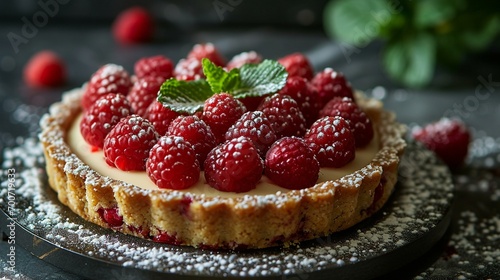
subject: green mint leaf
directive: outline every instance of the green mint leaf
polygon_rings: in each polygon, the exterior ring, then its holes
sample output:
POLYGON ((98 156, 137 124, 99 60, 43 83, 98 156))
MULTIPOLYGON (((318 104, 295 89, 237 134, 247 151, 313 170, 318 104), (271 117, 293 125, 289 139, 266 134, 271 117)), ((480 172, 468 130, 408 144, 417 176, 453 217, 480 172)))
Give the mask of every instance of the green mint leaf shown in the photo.
POLYGON ((384 54, 384 61, 385 67, 390 76, 408 86, 413 87, 419 87, 429 83, 432 78, 436 54, 436 43, 433 37, 425 33, 419 33, 412 36, 407 36, 396 41, 390 42, 387 44, 384 54))
POLYGON ((241 67, 239 71, 241 82, 238 88, 234 88, 230 93, 236 98, 241 98, 257 96, 262 96, 277 92, 284 87, 288 76, 286 69, 278 62, 273 60, 265 60, 259 64, 246 64, 241 67))
POLYGON ((206 79, 214 93, 229 92, 239 87, 240 85, 240 79, 239 70, 235 68, 228 72, 221 67, 217 66, 208 59, 203 57, 202 61, 203 71, 206 77, 206 79))
POLYGON ((324 10, 324 26, 325 30, 330 36, 335 37, 344 42, 358 47, 365 46, 374 39, 393 22, 394 17, 398 14, 388 0, 372 0, 368 1, 360 0, 340 0, 336 1, 329 1, 324 10))
POLYGON ((172 110, 178 112, 184 112, 192 114, 202 109, 205 101, 213 95, 213 93, 210 86, 206 80, 185 81, 181 81, 171 78, 163 83, 159 91, 158 100, 168 107, 172 110))
POLYGON ((202 64, 206 80, 184 81, 180 81, 172 78, 164 82, 159 90, 158 100, 173 111, 193 114, 203 108, 205 100, 209 98, 215 93, 227 92, 237 98, 241 98, 253 96, 262 96, 279 91, 285 85, 288 74, 283 66, 276 61, 266 60, 259 64, 248 64, 243 66, 239 69, 234 69, 228 72, 221 67, 215 65, 207 59, 203 59, 202 64))

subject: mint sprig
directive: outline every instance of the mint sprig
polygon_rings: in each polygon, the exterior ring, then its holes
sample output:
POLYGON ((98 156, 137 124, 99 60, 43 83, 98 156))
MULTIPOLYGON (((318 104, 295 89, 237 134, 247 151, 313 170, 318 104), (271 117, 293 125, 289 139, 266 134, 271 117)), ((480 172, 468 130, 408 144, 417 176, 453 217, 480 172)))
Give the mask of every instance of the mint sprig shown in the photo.
POLYGON ((262 96, 277 92, 284 87, 288 74, 283 66, 276 61, 270 60, 265 60, 259 64, 245 64, 241 68, 228 71, 221 67, 216 65, 209 60, 205 58, 202 61, 203 71, 206 79, 202 79, 193 81, 180 81, 172 78, 164 82, 161 87, 158 96, 158 100, 173 111, 193 114, 203 108, 204 102, 214 94, 224 92, 230 94, 236 98, 240 98, 262 96))
POLYGON ((284 87, 288 74, 283 66, 279 62, 271 60, 265 60, 259 64, 245 64, 240 69, 241 84, 238 88, 234 88, 230 93, 236 98, 241 98, 267 95, 278 91, 284 87))
POLYGON ((208 82, 213 93, 228 92, 234 89, 240 87, 241 79, 238 68, 235 68, 228 72, 221 67, 217 66, 208 59, 203 57, 202 61, 203 71, 206 77, 207 82, 208 82))
POLYGON ((205 100, 211 97, 213 93, 208 82, 205 80, 186 81, 178 80, 174 78, 170 78, 163 83, 160 89, 157 100, 175 112, 193 114, 203 108, 205 100))

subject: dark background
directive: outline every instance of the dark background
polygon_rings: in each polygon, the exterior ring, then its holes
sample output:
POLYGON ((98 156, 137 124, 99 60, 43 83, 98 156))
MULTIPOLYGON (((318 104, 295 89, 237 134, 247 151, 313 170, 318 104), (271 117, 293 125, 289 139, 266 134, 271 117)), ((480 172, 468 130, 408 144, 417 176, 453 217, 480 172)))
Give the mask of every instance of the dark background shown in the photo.
MULTIPOLYGON (((61 0, 61 6, 65 6, 53 21, 63 23, 101 23, 111 22, 120 11, 135 5, 140 5, 150 10, 159 21, 181 27, 186 27, 232 25, 259 25, 292 26, 321 27, 322 9, 328 1, 324 0, 303 1, 269 0, 206 0, 184 1, 180 0, 168 1, 149 0, 139 1, 126 0, 122 1, 107 1, 91 0, 87 1, 71 0, 61 0), (227 11, 222 22, 214 6, 227 7, 227 11)), ((40 9, 38 1, 24 0, 17 1, 1 1, 0 6, 0 17, 9 21, 18 21, 20 17, 33 14, 40 9)))
MULTIPOLYGON (((452 68, 438 67, 434 80, 428 87, 420 89, 409 89, 388 79, 381 62, 381 42, 375 42, 347 56, 345 46, 326 35, 323 30, 322 13, 327 0, 308 1, 264 0, 230 0, 162 1, 156 0, 134 1, 112 1, 46 0, 22 0, 18 1, 0 1, 0 95, 19 92, 30 101, 45 106, 53 102, 63 90, 82 85, 98 67, 105 63, 119 63, 131 72, 135 61, 145 55, 163 54, 175 61, 185 56, 194 43, 213 42, 227 58, 243 51, 255 50, 267 58, 275 59, 295 51, 303 52, 308 55, 317 72, 327 66, 343 72, 356 89, 367 91, 380 86, 397 93, 386 96, 415 96, 403 111, 399 104, 395 109, 402 121, 421 123, 438 119, 457 104, 462 105, 470 99, 480 82, 479 77, 499 82, 500 44, 497 43, 482 53, 469 55, 462 63, 452 68), (31 56, 43 49, 53 50, 61 56, 68 66, 69 79, 67 84, 54 90, 41 90, 26 87, 22 81, 22 69, 31 56), (154 41, 148 44, 129 46, 122 46, 112 38, 111 29, 112 22, 122 10, 140 4, 153 14, 157 24, 154 41), (42 3, 57 3, 58 12, 49 18, 47 24, 37 30, 36 34, 25 44, 19 44, 17 53, 8 36, 10 33, 21 34, 26 21, 32 22, 38 13, 43 12, 42 3), (430 110, 427 96, 433 99, 434 110, 430 110), (228 9, 218 13, 224 6, 228 9)), ((498 101, 498 86, 496 86, 487 102, 482 102, 473 110, 472 114, 458 115, 468 123, 495 136, 500 136, 497 129, 486 129, 482 120, 486 114, 496 120, 500 120, 498 101)), ((392 100, 387 100, 390 109, 392 100)))
MULTIPOLYGON (((98 1, 60 0, 58 12, 16 51, 8 38, 9 33, 21 34, 25 19, 32 22, 35 15, 42 10, 39 1, 20 0, 16 1, 0 1, 0 148, 16 145, 18 137, 36 137, 39 129, 38 121, 50 104, 60 99, 64 91, 80 86, 104 63, 119 63, 131 72, 136 59, 146 56, 163 54, 175 61, 184 57, 195 43, 213 42, 227 59, 243 51, 255 50, 267 58, 275 59, 297 51, 305 53, 317 71, 329 66, 344 73, 354 87, 383 100, 386 107, 396 113, 399 120, 410 126, 435 121, 458 106, 469 106, 463 116, 455 113, 469 126, 474 137, 467 168, 452 177, 458 182, 457 207, 452 230, 457 230, 459 222, 464 220, 460 213, 464 210, 478 212, 476 226, 486 219, 498 216, 498 201, 491 201, 490 193, 499 189, 500 143, 500 51, 498 42, 482 53, 470 55, 459 65, 452 69, 438 67, 434 81, 426 88, 410 89, 388 79, 380 59, 382 43, 376 42, 347 57, 340 43, 324 34, 322 26, 322 10, 327 1, 266 1, 262 0, 154 1, 98 1), (124 46, 114 41, 110 27, 116 16, 124 9, 139 4, 151 12, 158 24, 153 43, 124 46), (36 53, 45 49, 55 51, 67 65, 68 81, 61 88, 39 89, 27 86, 22 79, 24 65, 36 53), (481 78, 492 81, 495 85, 491 87, 487 99, 477 101, 476 90, 482 85, 481 78), (214 5, 233 4, 220 18, 214 5)), ((482 278, 492 278, 500 269, 477 271, 478 263, 464 248, 457 248, 460 258, 450 260, 441 258, 431 265, 431 270, 448 272, 451 278, 460 277, 462 271, 473 271, 482 278)), ((76 279, 21 250, 18 255, 23 258, 21 275, 28 279, 59 274, 62 279, 76 279)), ((4 256, 6 242, 0 242, 0 256, 4 256)), ((435 254, 440 255, 442 248, 437 248, 435 254)), ((42 3, 53 3, 57 0, 46 0, 42 3)), ((457 244, 461 240, 451 240, 457 244)))

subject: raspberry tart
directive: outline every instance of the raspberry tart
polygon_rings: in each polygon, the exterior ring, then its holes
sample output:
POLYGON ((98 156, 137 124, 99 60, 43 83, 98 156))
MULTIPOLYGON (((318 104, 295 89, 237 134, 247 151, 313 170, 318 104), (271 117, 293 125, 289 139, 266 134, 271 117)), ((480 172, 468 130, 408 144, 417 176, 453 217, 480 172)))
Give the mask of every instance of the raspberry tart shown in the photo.
POLYGON ((44 148, 49 184, 58 194, 59 200, 84 219, 100 226, 153 241, 175 245, 187 245, 205 249, 239 249, 287 246, 347 229, 374 214, 386 203, 396 185, 399 161, 406 145, 403 139, 405 127, 395 121, 395 115, 384 110, 381 103, 353 90, 342 74, 328 68, 316 74, 304 55, 295 53, 276 61, 264 60, 254 52, 241 54, 232 59, 228 65, 212 44, 196 46, 173 70, 169 59, 156 57, 141 60, 136 68, 141 70, 131 76, 120 66, 106 65, 97 71, 87 84, 64 94, 61 102, 55 103, 42 119, 40 139, 44 148), (160 59, 167 71, 145 70, 159 69, 160 59), (150 97, 156 86, 158 97, 150 97), (185 64, 190 60, 196 61, 190 65, 185 64), (160 87, 158 79, 164 80, 160 87))

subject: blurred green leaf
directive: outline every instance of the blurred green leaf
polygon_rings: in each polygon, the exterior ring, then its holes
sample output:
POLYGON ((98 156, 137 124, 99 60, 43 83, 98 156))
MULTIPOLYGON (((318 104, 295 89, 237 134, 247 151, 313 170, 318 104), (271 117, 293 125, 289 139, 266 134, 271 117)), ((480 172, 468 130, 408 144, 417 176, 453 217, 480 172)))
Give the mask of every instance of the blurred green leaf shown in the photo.
POLYGON ((445 0, 420 0, 415 7, 414 18, 413 18, 415 26, 419 28, 435 27, 437 25, 441 24, 450 19, 455 15, 457 9, 461 9, 460 8, 464 3, 458 3, 464 1, 457 0, 453 1, 445 0))
POLYGON ((429 0, 407 1, 379 0, 330 0, 324 11, 324 26, 327 34, 339 40, 341 44, 351 45, 357 49, 364 47, 373 40, 383 40, 386 44, 384 51, 384 65, 389 75, 406 86, 412 87, 425 85, 431 81, 437 62, 452 65, 462 62, 464 57, 470 52, 484 50, 496 40, 500 34, 500 0, 429 0))
POLYGON ((488 46, 493 40, 500 32, 500 15, 496 15, 484 21, 485 22, 480 29, 468 30, 464 30, 460 33, 464 44, 470 49, 476 51, 480 50, 488 46))
POLYGON ((338 1, 330 1, 325 8, 324 13, 325 29, 328 34, 336 37, 343 42, 357 46, 364 46, 378 36, 383 28, 390 23, 394 13, 393 9, 387 0, 372 0, 368 1, 362 0, 340 0, 338 1))
POLYGON ((436 53, 436 44, 434 38, 428 34, 424 33, 419 33, 412 36, 409 34, 400 40, 396 40, 389 42, 385 49, 384 58, 384 64, 390 76, 397 80, 398 80, 411 87, 419 87, 425 85, 432 79, 436 53))
POLYGON ((453 34, 447 33, 449 34, 444 34, 436 37, 438 54, 437 55, 439 60, 447 66, 454 66, 462 61, 464 57, 465 51, 463 47, 461 47, 460 38, 453 34))

